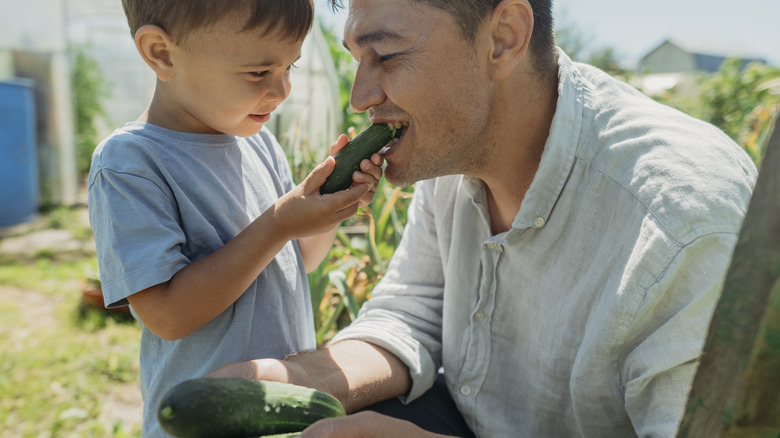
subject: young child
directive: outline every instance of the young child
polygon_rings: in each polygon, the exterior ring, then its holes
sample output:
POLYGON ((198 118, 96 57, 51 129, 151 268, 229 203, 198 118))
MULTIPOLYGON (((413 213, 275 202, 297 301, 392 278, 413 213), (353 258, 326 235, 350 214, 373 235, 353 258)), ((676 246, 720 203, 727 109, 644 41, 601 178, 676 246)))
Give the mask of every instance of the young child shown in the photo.
MULTIPOLYGON (((381 174, 381 156, 364 161, 350 189, 324 196, 317 191, 335 165, 331 157, 314 169, 300 185, 294 186, 284 152, 264 124, 290 91, 289 69, 300 56, 301 45, 313 22, 312 0, 122 0, 139 53, 158 78, 152 102, 139 119, 116 130, 96 148, 89 177, 89 207, 106 302, 109 307, 128 303, 142 326, 140 372, 144 409, 144 437, 165 436, 156 419, 157 403, 167 389, 184 379, 200 377, 229 362, 265 357, 281 358, 292 352, 316 348, 312 311, 306 273, 317 267, 331 247, 338 224, 371 200, 381 174)), ((348 142, 344 134, 330 147, 331 156, 348 142)))

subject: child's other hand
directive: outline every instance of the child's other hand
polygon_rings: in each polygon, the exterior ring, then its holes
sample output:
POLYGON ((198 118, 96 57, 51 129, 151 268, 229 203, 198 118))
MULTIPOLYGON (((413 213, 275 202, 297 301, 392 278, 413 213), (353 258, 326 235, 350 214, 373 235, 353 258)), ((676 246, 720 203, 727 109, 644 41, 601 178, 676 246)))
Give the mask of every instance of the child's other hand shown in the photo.
POLYGON ((371 186, 367 184, 354 185, 348 189, 330 194, 320 195, 319 189, 326 179, 332 172, 335 166, 335 160, 329 156, 324 162, 319 165, 296 187, 278 199, 274 205, 274 217, 279 228, 288 238, 293 239, 324 233, 356 213, 359 205, 359 201, 369 194, 371 186))
MULTIPOLYGON (((352 187, 362 184, 368 184, 370 188, 368 192, 360 199, 359 204, 362 207, 369 205, 373 200, 377 191, 379 182, 382 176, 382 166, 384 162, 383 158, 380 154, 375 153, 368 159, 364 159, 360 165, 360 171, 356 171, 353 175, 353 183, 352 187)), ((334 156, 347 144, 349 140, 347 136, 343 134, 330 146, 330 155, 334 156)))

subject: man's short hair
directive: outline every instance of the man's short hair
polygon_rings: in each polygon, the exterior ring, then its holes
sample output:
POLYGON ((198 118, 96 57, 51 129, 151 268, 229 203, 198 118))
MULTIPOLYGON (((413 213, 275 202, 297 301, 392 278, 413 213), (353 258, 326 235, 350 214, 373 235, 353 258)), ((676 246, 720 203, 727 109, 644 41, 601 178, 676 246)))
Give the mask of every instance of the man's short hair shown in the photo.
MULTIPOLYGON (((556 46, 553 27, 552 8, 551 0, 529 0, 534 16, 534 26, 529 48, 532 55, 534 69, 541 74, 550 74, 556 66, 556 46)), ((442 10, 451 14, 463 38, 472 42, 480 25, 502 0, 413 0, 442 10)), ((329 0, 331 6, 334 10, 342 7, 342 0, 329 0)))

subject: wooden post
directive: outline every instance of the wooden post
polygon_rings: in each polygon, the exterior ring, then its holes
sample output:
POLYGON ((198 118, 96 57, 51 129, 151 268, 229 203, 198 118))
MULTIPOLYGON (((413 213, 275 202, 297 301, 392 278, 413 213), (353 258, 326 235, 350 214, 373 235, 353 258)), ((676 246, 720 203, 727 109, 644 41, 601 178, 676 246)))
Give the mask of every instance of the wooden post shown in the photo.
POLYGON ((780 123, 776 121, 765 154, 754 192, 747 212, 725 281, 722 295, 716 307, 704 348, 704 352, 690 392, 687 407, 678 432, 678 438, 757 438, 780 437, 780 123))

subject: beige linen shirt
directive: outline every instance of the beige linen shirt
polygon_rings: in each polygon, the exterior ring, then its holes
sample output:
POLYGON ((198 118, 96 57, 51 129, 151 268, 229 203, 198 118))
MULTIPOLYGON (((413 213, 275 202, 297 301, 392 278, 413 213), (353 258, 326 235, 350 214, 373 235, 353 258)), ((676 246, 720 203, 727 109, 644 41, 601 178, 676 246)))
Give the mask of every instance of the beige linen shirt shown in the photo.
POLYGON ((450 391, 472 430, 480 437, 673 437, 683 410, 706 333, 757 174, 747 155, 718 129, 655 102, 630 87, 589 66, 573 63, 560 51, 559 100, 541 163, 510 231, 492 236, 483 182, 469 176, 449 176, 417 183, 405 233, 387 272, 357 320, 334 339, 365 339, 392 351, 408 365, 414 383, 406 399, 414 399, 431 386, 438 369, 443 367, 450 391))

